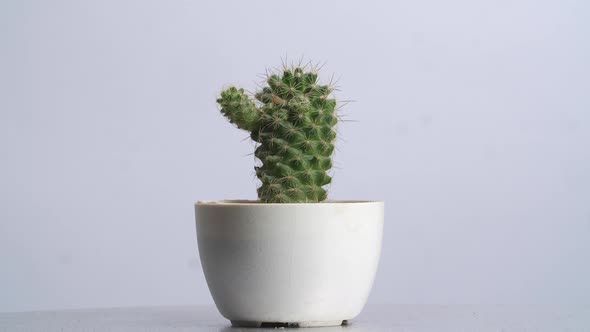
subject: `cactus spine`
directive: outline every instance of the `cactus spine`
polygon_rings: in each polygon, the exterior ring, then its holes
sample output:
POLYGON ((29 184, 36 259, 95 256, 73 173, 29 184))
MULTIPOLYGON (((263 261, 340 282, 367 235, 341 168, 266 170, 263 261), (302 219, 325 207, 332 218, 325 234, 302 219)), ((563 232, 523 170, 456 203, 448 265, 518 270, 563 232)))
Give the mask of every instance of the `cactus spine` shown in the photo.
POLYGON ((217 101, 221 107, 221 113, 239 128, 249 131, 251 137, 258 145, 254 155, 262 162, 261 166, 255 168, 257 177, 262 182, 257 191, 260 201, 268 203, 287 203, 320 202, 326 199, 327 193, 323 187, 331 182, 331 177, 326 173, 332 166, 331 156, 334 150, 334 143, 336 136, 335 126, 338 119, 336 115, 336 100, 331 98, 332 86, 319 84, 317 72, 313 69, 308 71, 299 66, 285 67, 281 74, 272 73, 268 75, 266 81, 268 85, 255 94, 256 102, 249 98, 242 88, 231 87, 221 92, 221 96, 217 101))

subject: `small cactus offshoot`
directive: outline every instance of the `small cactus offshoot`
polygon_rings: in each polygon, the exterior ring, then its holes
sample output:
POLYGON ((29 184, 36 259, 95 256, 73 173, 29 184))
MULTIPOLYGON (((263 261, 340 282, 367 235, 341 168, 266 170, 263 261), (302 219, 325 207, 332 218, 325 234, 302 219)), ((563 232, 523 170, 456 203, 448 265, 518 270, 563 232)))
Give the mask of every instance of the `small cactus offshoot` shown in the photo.
POLYGON ((336 135, 335 126, 339 120, 336 114, 336 100, 331 97, 333 86, 319 84, 316 70, 300 66, 283 67, 282 73, 269 73, 266 78, 267 85, 254 95, 256 101, 250 98, 241 88, 231 87, 223 91, 217 102, 221 107, 221 113, 239 128, 249 131, 251 137, 257 144, 255 155, 261 162, 260 166, 255 167, 256 174, 261 183, 257 191, 259 200, 266 203, 292 203, 321 202, 327 198, 327 192, 323 187, 331 182, 331 177, 326 173, 332 166, 331 156, 333 152, 336 135))

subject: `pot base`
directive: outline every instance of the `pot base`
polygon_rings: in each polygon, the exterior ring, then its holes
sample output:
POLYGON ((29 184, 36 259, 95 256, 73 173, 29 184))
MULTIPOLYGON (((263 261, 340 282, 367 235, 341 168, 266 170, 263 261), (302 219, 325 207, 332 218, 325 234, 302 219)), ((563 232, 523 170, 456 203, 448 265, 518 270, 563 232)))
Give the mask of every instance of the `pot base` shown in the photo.
POLYGON ((309 327, 317 327, 334 326, 338 326, 347 324, 347 320, 323 321, 313 321, 291 322, 271 322, 249 321, 231 320, 232 327, 239 327, 262 328, 286 328, 309 327))

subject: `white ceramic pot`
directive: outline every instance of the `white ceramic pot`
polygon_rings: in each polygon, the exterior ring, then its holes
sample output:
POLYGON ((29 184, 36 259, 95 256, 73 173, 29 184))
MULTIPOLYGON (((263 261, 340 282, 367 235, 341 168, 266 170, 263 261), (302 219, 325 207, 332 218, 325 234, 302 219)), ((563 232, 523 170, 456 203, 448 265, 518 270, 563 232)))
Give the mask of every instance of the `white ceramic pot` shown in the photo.
POLYGON ((282 326, 323 326, 338 325, 357 316, 365 305, 377 270, 381 247, 384 211, 384 203, 375 201, 337 201, 318 203, 286 204, 269 204, 252 201, 212 201, 196 203, 196 220, 198 244, 202 267, 212 296, 221 314, 236 326, 282 326))

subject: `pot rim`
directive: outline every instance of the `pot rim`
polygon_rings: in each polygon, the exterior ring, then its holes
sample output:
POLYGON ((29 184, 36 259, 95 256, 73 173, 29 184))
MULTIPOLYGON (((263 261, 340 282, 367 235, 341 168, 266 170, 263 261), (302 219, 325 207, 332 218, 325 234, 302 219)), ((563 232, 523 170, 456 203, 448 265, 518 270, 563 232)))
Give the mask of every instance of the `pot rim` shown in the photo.
POLYGON ((381 200, 329 200, 320 202, 306 203, 264 203, 257 200, 233 199, 228 200, 208 200, 198 201, 194 204, 197 206, 292 206, 303 205, 307 206, 312 205, 344 205, 355 204, 353 205, 362 204, 372 204, 381 205, 385 202, 381 200))

